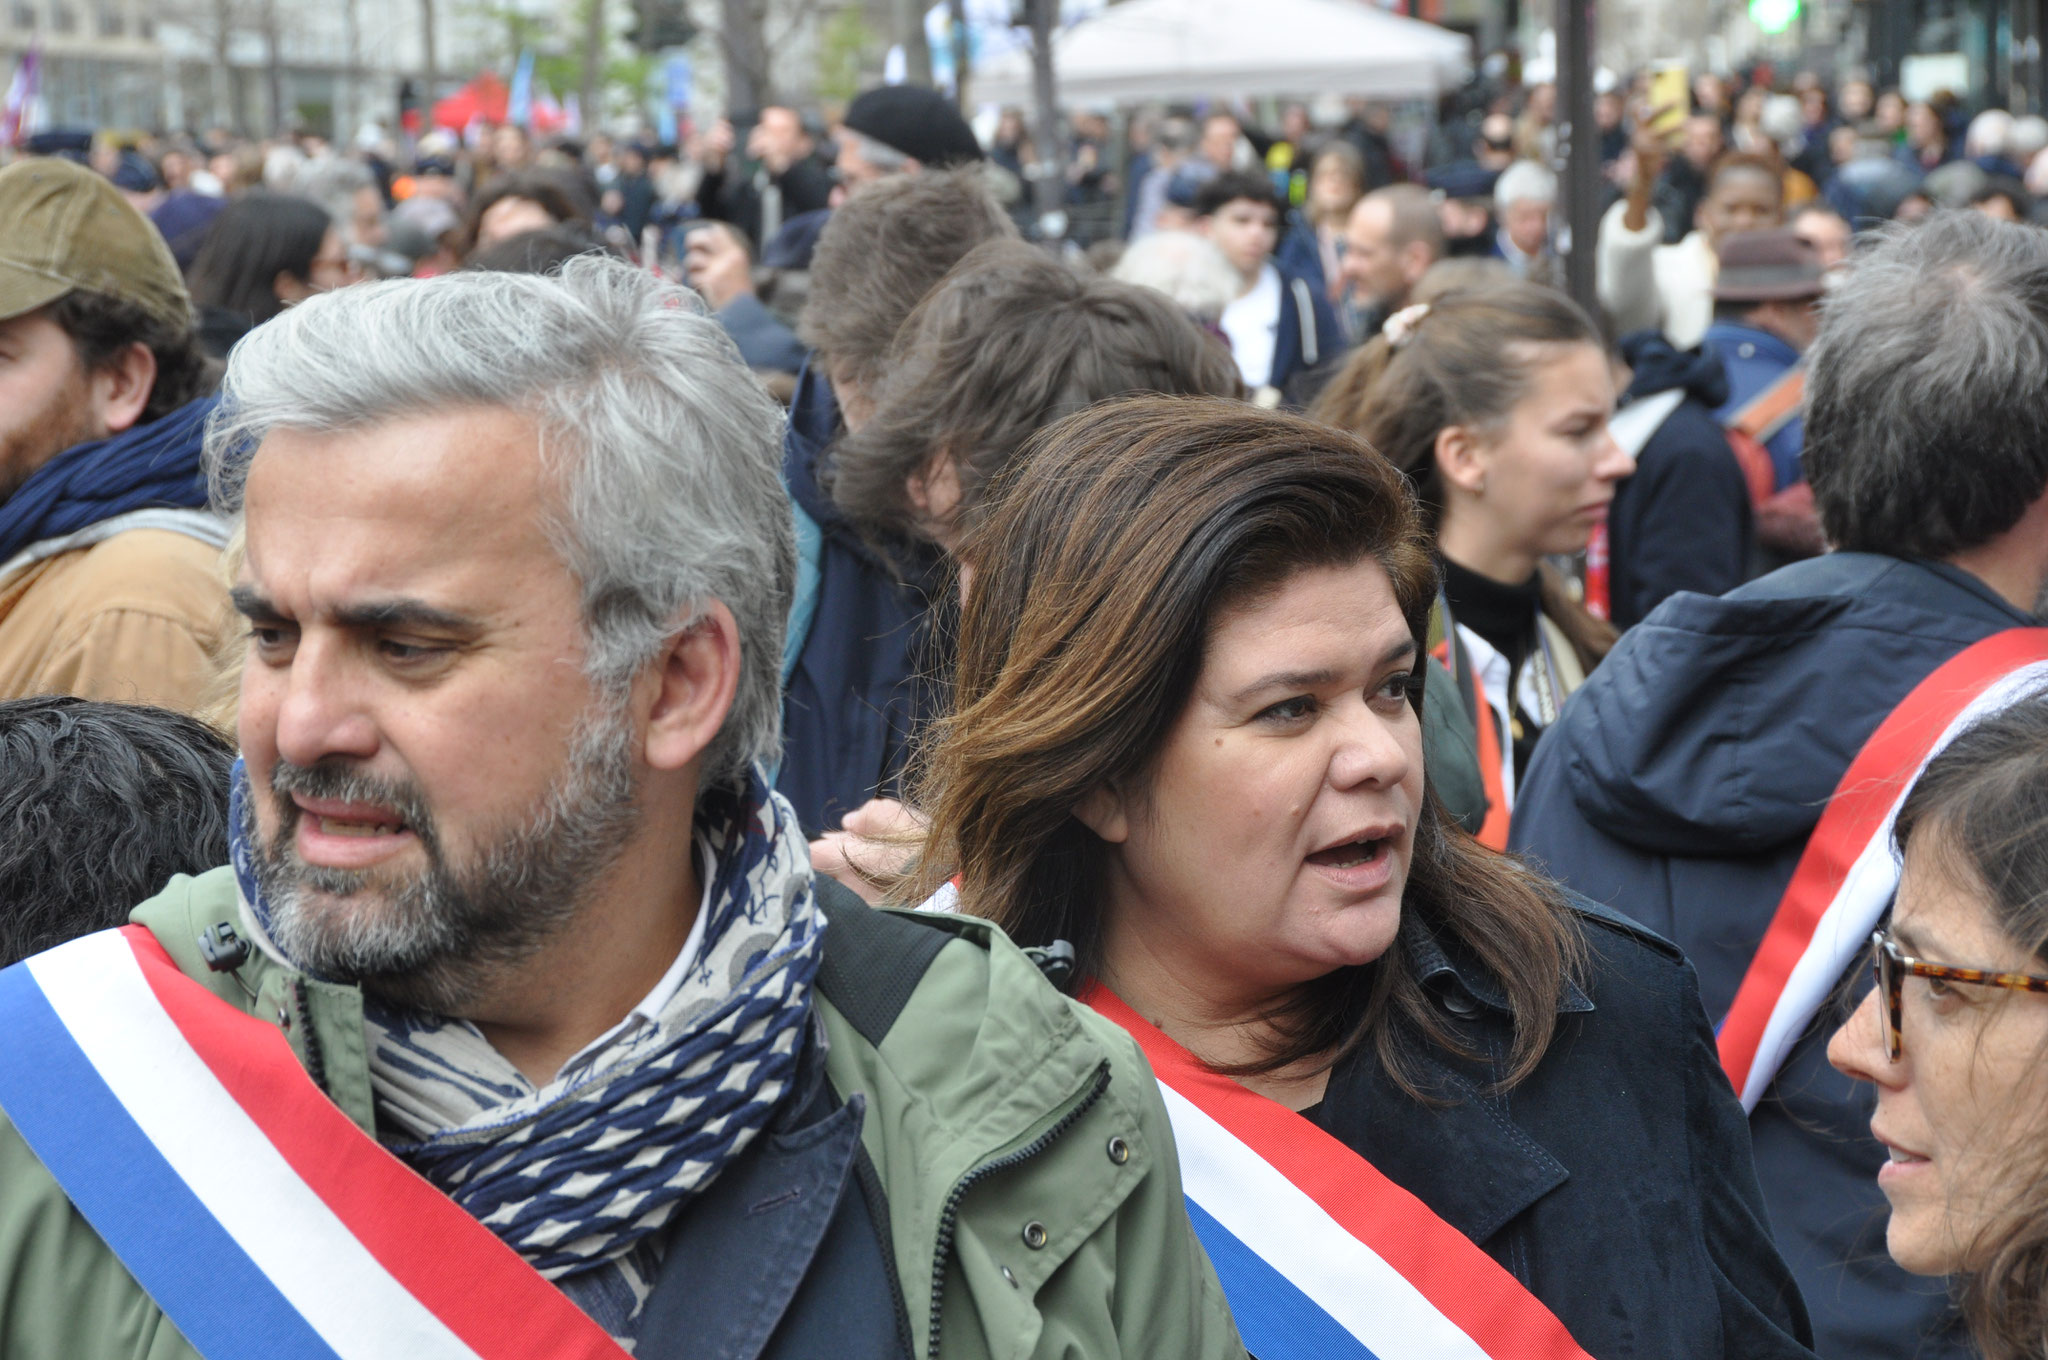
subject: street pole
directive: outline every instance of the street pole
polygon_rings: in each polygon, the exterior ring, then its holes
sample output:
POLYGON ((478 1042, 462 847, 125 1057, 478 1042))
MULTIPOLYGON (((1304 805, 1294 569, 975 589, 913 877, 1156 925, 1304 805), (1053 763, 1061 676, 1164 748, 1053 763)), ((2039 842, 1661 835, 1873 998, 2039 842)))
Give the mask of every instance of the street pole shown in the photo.
POLYGON ((607 15, 604 0, 586 0, 584 40, 580 86, 580 104, 593 128, 603 126, 602 94, 603 86, 602 79, 606 55, 607 15))
POLYGON ((1064 235, 1063 191, 1065 183, 1065 169, 1061 150, 1053 52, 1053 36, 1057 28, 1059 0, 1029 0, 1038 159, 1038 173, 1033 189, 1035 207, 1041 226, 1048 236, 1064 235))
POLYGON ((1565 152, 1564 198, 1571 248, 1566 260, 1567 291, 1591 316, 1599 317, 1596 291, 1595 266, 1600 207, 1599 133, 1594 116, 1594 0, 1559 0, 1558 95, 1566 135, 1560 139, 1560 149, 1565 152))

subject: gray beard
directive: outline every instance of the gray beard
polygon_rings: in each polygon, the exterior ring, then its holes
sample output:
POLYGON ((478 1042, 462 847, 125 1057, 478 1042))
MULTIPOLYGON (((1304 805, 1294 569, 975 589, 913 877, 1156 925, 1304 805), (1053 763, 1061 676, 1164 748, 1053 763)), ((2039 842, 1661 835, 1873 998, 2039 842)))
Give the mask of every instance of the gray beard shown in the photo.
POLYGON ((244 802, 244 837, 253 849, 257 881, 268 906, 270 938, 297 967, 316 976, 360 985, 366 994, 399 1008, 444 1016, 462 1016, 495 979, 568 931, 584 906, 589 887, 629 840, 638 822, 631 728, 621 715, 598 715, 599 697, 578 722, 567 759, 531 817, 488 830, 468 863, 451 864, 418 786, 376 779, 339 762, 300 767, 280 761, 270 779, 278 830, 266 844, 255 830, 254 796, 244 802), (424 870, 394 881, 375 871, 309 866, 296 856, 293 833, 302 814, 287 795, 373 802, 394 810, 418 838, 427 860, 424 870))

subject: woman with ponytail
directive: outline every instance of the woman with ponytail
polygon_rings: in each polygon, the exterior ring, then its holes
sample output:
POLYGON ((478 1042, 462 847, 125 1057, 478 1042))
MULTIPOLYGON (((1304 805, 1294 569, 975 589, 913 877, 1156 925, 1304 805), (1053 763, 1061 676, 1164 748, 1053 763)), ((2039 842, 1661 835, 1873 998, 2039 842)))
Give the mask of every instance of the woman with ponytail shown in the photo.
POLYGON ((1615 640, 1614 630, 1579 604, 1565 578, 1542 559, 1582 551, 1633 462, 1608 433, 1616 389, 1605 349, 1592 320, 1562 293, 1517 281, 1478 291, 1454 291, 1396 313, 1326 389, 1311 415, 1362 437, 1403 472, 1416 495, 1442 564, 1443 581, 1431 623, 1431 649, 1450 666, 1475 729, 1490 808, 1479 839, 1493 848, 1504 848, 1516 784, 1537 739, 1615 640))

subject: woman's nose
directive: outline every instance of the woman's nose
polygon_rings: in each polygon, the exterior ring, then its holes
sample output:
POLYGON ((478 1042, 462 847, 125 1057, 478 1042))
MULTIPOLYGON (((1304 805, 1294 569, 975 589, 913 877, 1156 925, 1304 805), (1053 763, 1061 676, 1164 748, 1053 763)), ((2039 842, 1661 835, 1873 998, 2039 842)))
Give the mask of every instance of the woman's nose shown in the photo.
POLYGON ((1827 1048, 1827 1055, 1831 1065, 1853 1079, 1873 1083, 1896 1082, 1897 1066, 1886 1058, 1882 1013, 1874 987, 1830 1039, 1827 1048))

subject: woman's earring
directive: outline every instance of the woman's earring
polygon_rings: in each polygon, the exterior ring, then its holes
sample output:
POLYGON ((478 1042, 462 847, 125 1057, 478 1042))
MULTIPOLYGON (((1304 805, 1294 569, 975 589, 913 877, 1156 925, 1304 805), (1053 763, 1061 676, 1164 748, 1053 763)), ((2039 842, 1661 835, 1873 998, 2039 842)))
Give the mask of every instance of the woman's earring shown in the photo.
POLYGON ((1483 473, 1475 480, 1474 491, 1474 495, 1483 495, 1485 491, 1485 481, 1483 473))

